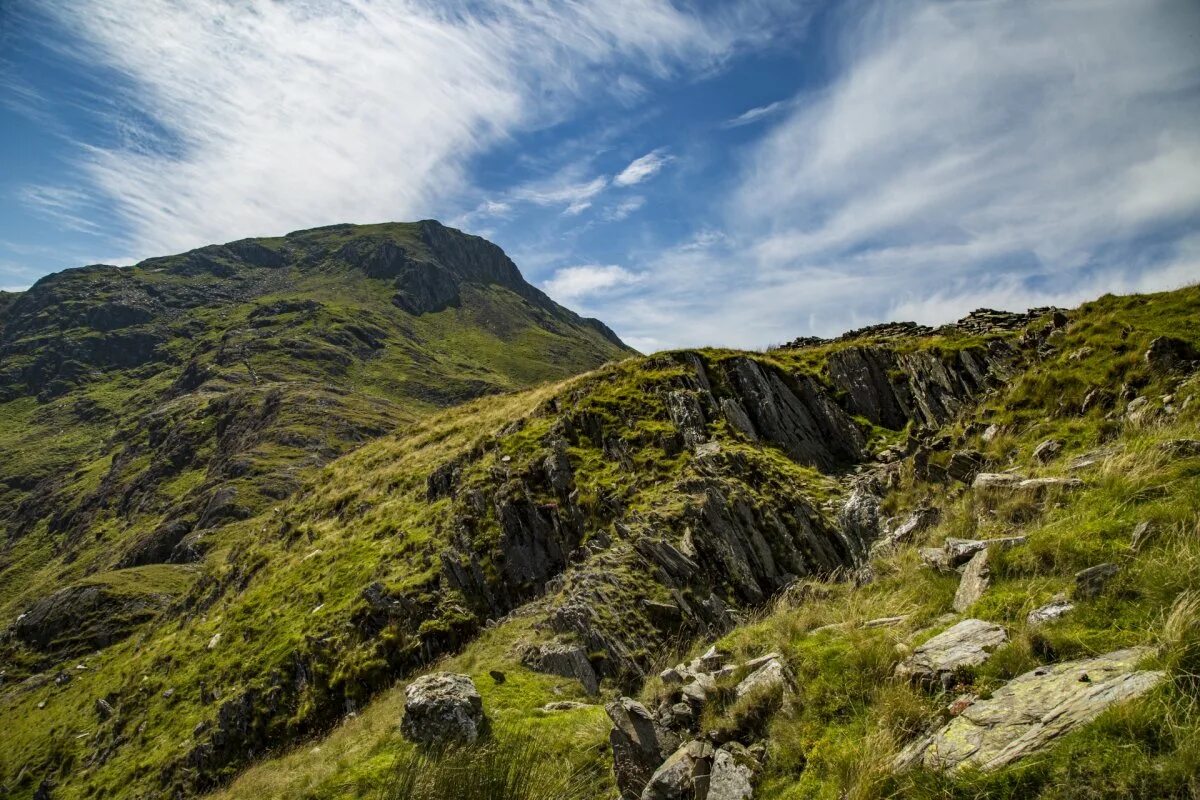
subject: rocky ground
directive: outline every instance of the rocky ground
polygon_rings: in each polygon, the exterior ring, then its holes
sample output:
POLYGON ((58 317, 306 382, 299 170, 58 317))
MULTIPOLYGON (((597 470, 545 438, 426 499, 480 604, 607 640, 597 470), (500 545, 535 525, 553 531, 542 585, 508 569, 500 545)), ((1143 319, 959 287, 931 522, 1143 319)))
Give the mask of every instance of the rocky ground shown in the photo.
MULTIPOLYGON (((2 763, 10 792, 69 797, 121 790, 136 797, 218 790, 254 759, 261 761, 222 790, 225 796, 470 797, 463 774, 518 786, 501 797, 690 797, 1074 796, 1056 789, 1069 777, 1083 795, 1185 796, 1196 789, 1197 584, 1200 457, 1197 430, 1197 289, 1143 298, 1106 298, 1074 311, 1043 310, 1023 316, 983 311, 944 329, 873 329, 831 342, 803 342, 766 353, 691 350, 625 361, 559 384, 474 402, 358 448, 266 513, 228 523, 222 540, 199 559, 200 574, 128 639, 84 647, 5 691, 3 714, 23 721, 2 763)), ((33 649, 47 610, 30 607, 9 633, 33 649)), ((423 302, 444 302, 434 285, 423 302)))

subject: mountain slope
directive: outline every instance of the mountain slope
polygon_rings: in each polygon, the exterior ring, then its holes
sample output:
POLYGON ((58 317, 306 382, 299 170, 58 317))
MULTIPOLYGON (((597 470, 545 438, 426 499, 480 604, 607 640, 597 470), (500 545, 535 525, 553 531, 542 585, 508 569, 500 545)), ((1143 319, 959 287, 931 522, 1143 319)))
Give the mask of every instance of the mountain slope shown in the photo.
MULTIPOLYGON (((925 500, 943 508, 945 522, 920 534, 934 543, 949 533, 1001 533, 1017 525, 1032 531, 1030 545, 1000 570, 999 601, 981 603, 975 612, 1007 623, 1025 613, 1020 596, 1039 601, 1070 577, 1070 569, 1112 554, 1125 521, 1144 512, 1181 527, 1195 519, 1195 457, 1102 490, 1124 494, 1112 527, 1098 532, 1065 494, 1060 505, 983 504, 955 478, 965 462, 1026 468, 1033 443, 1052 435, 1065 440, 1062 460, 1090 448, 1137 443, 1136 453, 1195 428, 1197 408, 1158 400, 1196 393, 1191 356, 1171 366, 1143 357, 1156 337, 1182 337, 1181 347, 1200 345, 1195 288, 1147 298, 1107 298, 1064 316, 980 314, 938 331, 893 326, 760 354, 710 350, 632 359, 525 392, 478 399, 368 443, 301 480, 303 488, 258 514, 213 528, 185 575, 151 563, 101 572, 22 609, 6 634, 14 662, 41 669, 0 694, 7 744, 0 756, 0 782, 18 796, 31 796, 45 780, 56 797, 190 795, 225 784, 245 765, 342 721, 327 740, 256 768, 230 787, 230 796, 356 797, 376 791, 408 746, 395 729, 404 694, 388 687, 436 662, 473 675, 492 719, 530 729, 548 760, 587 771, 596 797, 613 788, 607 722, 588 686, 596 679, 604 699, 632 691, 671 710, 671 692, 653 677, 677 650, 704 649, 714 638, 739 659, 777 650, 804 679, 802 701, 784 715, 716 699, 695 723, 767 749, 755 779, 766 796, 837 796, 854 783, 853 762, 887 697, 885 720, 911 739, 934 708, 924 695, 886 680, 900 656, 891 648, 939 621, 955 593, 951 577, 921 570, 910 545, 897 557, 869 554, 879 523, 866 496, 897 516, 925 500), (70 660, 45 654, 57 617, 88 622, 71 631, 91 638, 70 660), (808 640, 812 629, 891 615, 909 615, 896 626, 808 640), (117 640, 85 613, 107 603, 138 628, 138 636, 117 640), (1116 409, 1119 397, 1149 405, 1148 416, 1131 421, 1116 409), (570 679, 556 674, 548 653, 576 652, 570 679), (585 703, 561 712, 541 707, 566 698, 585 703), (775 596, 784 598, 760 623, 753 618, 775 596), (990 423, 1006 431, 982 445, 990 423)), ((1001 668, 1011 670, 1092 648, 1155 640, 1144 622, 1164 616, 1181 591, 1196 587, 1186 540, 1169 535, 1135 576, 1157 569, 1157 588, 1098 599, 1050 649, 1014 649, 1001 668)), ((1161 742, 1140 768, 1150 773, 1187 750, 1161 742)), ((1096 514, 1105 494, 1085 494, 1096 514)), ((1185 706, 1187 687, 1168 701, 1185 706)))
MULTIPOLYGON (((112 568, 173 564, 181 583, 188 583, 213 531, 230 521, 251 517, 290 495, 319 466, 370 439, 435 410, 475 397, 570 375, 631 353, 605 326, 564 309, 523 280, 514 264, 494 245, 431 221, 407 224, 344 225, 213 246, 124 268, 93 266, 49 275, 24 293, 5 297, 0 312, 0 522, 4 535, 0 561, 0 613, 14 615, 35 599, 112 568)), ((81 642, 14 657, 8 679, 86 646, 81 642)))

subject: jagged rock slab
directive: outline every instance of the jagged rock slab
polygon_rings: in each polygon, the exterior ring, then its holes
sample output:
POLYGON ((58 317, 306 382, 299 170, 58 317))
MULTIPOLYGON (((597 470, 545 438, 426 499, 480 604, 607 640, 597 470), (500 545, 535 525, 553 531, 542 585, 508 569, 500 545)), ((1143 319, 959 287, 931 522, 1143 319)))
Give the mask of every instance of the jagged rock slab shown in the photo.
POLYGON ((943 675, 951 675, 959 669, 980 665, 989 659, 993 650, 1008 641, 1008 635, 1001 626, 978 619, 968 619, 962 621, 916 648, 910 657, 896 667, 896 675, 923 684, 931 684, 941 680, 943 675))
POLYGON ((1135 666, 1150 651, 1145 648, 1130 648, 1091 658, 1038 668, 1016 678, 994 693, 990 699, 977 701, 935 733, 910 745, 897 757, 895 767, 900 768, 920 763, 929 768, 955 770, 971 766, 986 770, 997 769, 1046 747, 1059 737, 1090 721, 1112 705, 1141 696, 1159 684, 1166 677, 1163 671, 1136 671, 1135 666))
POLYGON ((990 568, 988 564, 988 550, 985 548, 976 553, 967 564, 963 572, 953 603, 954 610, 960 613, 964 612, 981 598, 990 584, 990 568))
POLYGON ((577 645, 555 644, 531 645, 525 648, 521 654, 521 663, 535 671, 578 680, 588 694, 593 695, 599 692, 599 680, 583 648, 577 645))
POLYGON ((1065 596, 1060 595, 1044 605, 1030 612, 1027 617, 1027 622, 1031 627, 1059 619, 1064 616, 1075 608, 1074 604, 1067 600, 1065 596))
POLYGON ((614 727, 609 733, 614 763, 614 775, 622 800, 637 800, 658 768, 679 746, 679 736, 656 724, 653 717, 644 705, 628 697, 623 697, 605 707, 614 727))

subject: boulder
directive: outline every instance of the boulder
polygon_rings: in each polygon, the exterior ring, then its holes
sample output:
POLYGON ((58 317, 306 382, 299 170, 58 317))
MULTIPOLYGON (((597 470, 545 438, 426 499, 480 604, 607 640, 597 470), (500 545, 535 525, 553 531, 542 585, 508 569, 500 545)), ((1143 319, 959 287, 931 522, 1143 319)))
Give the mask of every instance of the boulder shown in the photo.
POLYGON ((675 752, 679 745, 679 737, 665 728, 659 726, 644 705, 629 697, 623 697, 605 707, 614 726, 610 733, 610 743, 613 754, 615 779, 622 800, 637 800, 658 768, 671 753, 675 752))
POLYGON ((1062 441, 1050 439, 1042 442, 1035 448, 1032 454, 1035 461, 1042 463, 1046 463, 1052 460, 1062 452, 1064 446, 1062 441))
POLYGON ((1039 496, 1051 490, 1070 491, 1079 489, 1084 485, 1081 479, 1070 477, 1043 477, 1022 480, 1016 485, 1017 490, 1039 496))
POLYGON ((1075 593, 1076 597, 1087 599, 1093 598, 1099 595, 1110 580, 1119 572, 1119 568, 1116 564, 1108 563, 1104 563, 1079 571, 1075 576, 1075 593))
POLYGON ((988 564, 988 550, 985 548, 976 553, 970 560, 964 569, 953 603, 954 610, 960 613, 964 612, 980 599, 990 584, 990 568, 988 564))
POLYGON ((1151 652, 1146 648, 1131 648, 1091 658, 1040 667, 1015 678, 986 700, 977 700, 933 734, 906 747, 895 760, 896 769, 918 764, 934 769, 957 770, 969 767, 985 770, 997 769, 1045 748, 1058 738, 1090 721, 1110 706, 1145 694, 1165 679, 1165 673, 1158 671, 1137 671, 1136 664, 1151 652))
POLYGON ((723 748, 715 752, 709 778, 708 794, 706 800, 750 800, 753 796, 752 780, 754 771, 748 766, 741 763, 727 750, 723 748))
POLYGON ((1187 342, 1177 338, 1165 336, 1160 336, 1152 340, 1148 349, 1144 355, 1144 359, 1148 366, 1157 371, 1164 372, 1174 370, 1200 358, 1200 354, 1187 342))
POLYGON ((1031 626, 1035 626, 1058 619, 1070 612, 1075 606, 1063 594, 1054 598, 1048 603, 1030 612, 1027 617, 1027 623, 1031 626))
POLYGON ((979 490, 1008 489, 1013 489, 1022 480, 1021 476, 1009 473, 992 473, 983 472, 976 474, 972 483, 972 488, 979 490))
POLYGON ((772 653, 748 662, 744 665, 752 671, 735 687, 735 694, 739 698, 758 691, 773 691, 778 689, 786 693, 792 681, 790 672, 779 653, 772 653))
POLYGON ((923 506, 916 509, 897 526, 886 538, 886 544, 893 545, 909 542, 914 537, 935 525, 940 518, 940 512, 936 507, 923 506))
POLYGON ((998 625, 978 619, 968 619, 962 621, 916 648, 910 657, 896 667, 896 675, 924 685, 933 685, 941 681, 943 675, 952 675, 961 669, 980 665, 989 659, 993 650, 1009 640, 1006 631, 998 625))
POLYGON ((592 695, 599 693, 599 680, 584 648, 578 645, 556 644, 532 645, 525 648, 521 655, 521 663, 535 671, 576 679, 580 682, 586 692, 592 695))
POLYGON ((843 504, 838 516, 838 524, 848 540, 860 546, 866 546, 878 538, 880 530, 880 502, 877 496, 860 488, 855 488, 843 504))
POLYGON ((963 483, 968 483, 981 471, 985 464, 984 456, 976 450, 962 450, 954 453, 949 460, 946 471, 948 476, 963 483))
POLYGON ((406 687, 404 716, 401 725, 401 733, 409 740, 429 746, 448 742, 474 742, 485 732, 486 724, 481 698, 469 676, 446 672, 436 672, 416 679, 406 687))
POLYGON ((652 775, 641 795, 641 800, 690 800, 707 797, 714 752, 713 745, 707 741, 698 739, 689 742, 678 748, 652 775))
POLYGON ((978 553, 991 547, 1006 549, 1023 544, 1028 540, 1026 536, 1013 536, 1011 537, 1000 537, 982 540, 962 539, 952 537, 947 539, 943 547, 945 554, 945 561, 950 566, 956 568, 966 563, 978 553))

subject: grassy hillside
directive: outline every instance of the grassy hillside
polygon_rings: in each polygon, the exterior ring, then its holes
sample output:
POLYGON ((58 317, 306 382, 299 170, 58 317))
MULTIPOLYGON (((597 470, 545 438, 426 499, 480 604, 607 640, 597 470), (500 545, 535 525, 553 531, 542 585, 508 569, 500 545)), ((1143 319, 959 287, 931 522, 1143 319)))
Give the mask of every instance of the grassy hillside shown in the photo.
MULTIPOLYGON (((144 587, 162 606, 134 635, 71 655, 3 687, 0 783, 19 798, 50 781, 56 797, 141 796, 220 790, 223 797, 362 797, 384 792, 406 768, 436 774, 440 764, 417 762, 397 730, 404 697, 396 681, 437 666, 472 675, 501 741, 513 740, 559 775, 576 775, 595 797, 613 792, 605 700, 631 692, 651 703, 664 692, 656 672, 718 641, 736 660, 778 650, 797 677, 795 698, 780 708, 732 700, 727 691, 706 707, 701 727, 765 744, 756 797, 1008 796, 1190 796, 1197 764, 1195 591, 1200 458, 1165 445, 1197 429, 1196 376, 1146 363, 1151 340, 1167 334, 1200 346, 1200 289, 1158 295, 1098 300, 1056 320, 1046 316, 1011 328, 962 326, 896 338, 880 333, 760 354, 710 350, 631 359, 527 391, 482 398, 410 423, 296 479, 300 490, 212 529, 196 562, 161 566, 153 581, 102 569, 89 580, 144 587), (895 773, 887 766, 901 746, 929 727, 948 701, 890 677, 909 649, 945 627, 958 578, 923 566, 916 549, 954 536, 1027 535, 1026 543, 995 555, 992 587, 968 612, 1012 627, 1011 642, 976 673, 960 675, 963 688, 984 694, 1032 666, 1131 644, 1151 644, 1173 680, 1150 696, 1110 713, 1034 761, 992 774, 895 773), (954 452, 972 449, 993 469, 1062 476, 1075 456, 1097 452, 1080 491, 1029 502, 983 496, 945 473, 954 452), (899 517, 924 502, 941 508, 941 522, 894 550, 867 557, 870 539, 853 532, 837 511, 862 479, 882 482, 884 512, 899 517), (1035 631, 1022 626, 1027 612, 1071 585, 1073 572, 1105 560, 1122 565, 1115 582, 1064 619, 1035 631), (524 653, 547 643, 580 645, 601 681, 600 697, 588 696, 578 681, 528 669, 524 653), (1129 549, 1130 530, 1145 519, 1160 532, 1145 548, 1129 549), (1033 461, 1033 448, 1050 437, 1065 445, 1050 461, 1033 461), (860 392, 868 361, 876 394, 860 392), (893 624, 862 628, 862 621, 897 616, 893 624)), ((115 588, 115 608, 137 612, 115 588)), ((32 664, 23 644, 13 663, 32 664)))

